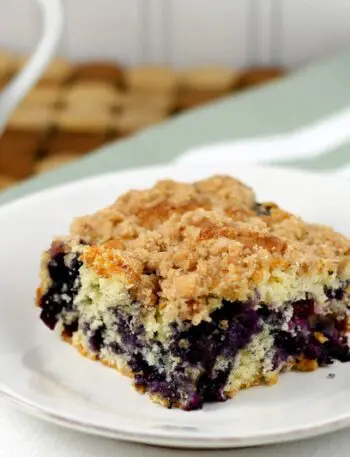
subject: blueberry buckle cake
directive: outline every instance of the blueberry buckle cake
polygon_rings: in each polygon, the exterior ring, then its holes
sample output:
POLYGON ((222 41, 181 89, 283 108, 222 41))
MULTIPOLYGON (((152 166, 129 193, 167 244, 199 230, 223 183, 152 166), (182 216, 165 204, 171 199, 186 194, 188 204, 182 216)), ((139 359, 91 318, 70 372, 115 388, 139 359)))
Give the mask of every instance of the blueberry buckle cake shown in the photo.
POLYGON ((205 402, 224 401, 246 387, 275 383, 280 373, 293 369, 307 371, 331 364, 335 360, 345 362, 350 360, 347 336, 350 282, 350 241, 330 228, 308 223, 270 203, 257 203, 253 190, 229 176, 216 176, 190 184, 166 180, 145 191, 131 191, 121 196, 110 206, 92 215, 74 220, 69 235, 55 240, 42 257, 41 283, 37 293, 37 303, 42 321, 89 358, 97 360, 133 378, 137 390, 148 393, 151 399, 169 408, 175 407, 187 410, 200 409, 205 402))

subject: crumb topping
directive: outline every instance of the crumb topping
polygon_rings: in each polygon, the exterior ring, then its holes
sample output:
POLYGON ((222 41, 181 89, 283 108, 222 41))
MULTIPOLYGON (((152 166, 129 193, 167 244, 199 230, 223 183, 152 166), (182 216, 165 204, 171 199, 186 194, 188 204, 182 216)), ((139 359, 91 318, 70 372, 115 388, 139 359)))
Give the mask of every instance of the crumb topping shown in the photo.
POLYGON ((180 183, 169 180, 160 181, 153 188, 142 191, 133 190, 119 197, 115 203, 93 215, 79 218, 72 224, 72 233, 77 235, 87 242, 98 242, 123 238, 136 238, 143 229, 155 229, 175 214, 181 215, 199 208, 210 210, 217 208, 225 209, 230 212, 234 208, 243 212, 253 208, 255 201, 255 196, 253 190, 240 182, 229 177, 218 176, 192 184, 180 183))
POLYGON ((72 239, 82 242, 82 260, 97 274, 106 277, 121 275, 130 283, 130 292, 147 309, 157 306, 167 314, 169 319, 176 318, 198 320, 198 316, 204 317, 209 298, 225 298, 229 300, 249 300, 257 297, 269 303, 277 303, 300 298, 311 290, 324 301, 324 287, 339 287, 341 280, 350 280, 350 241, 327 227, 308 223, 273 204, 265 204, 266 211, 258 211, 253 190, 238 181, 225 175, 215 177, 191 184, 179 183, 170 180, 158 182, 152 189, 141 191, 132 191, 123 195, 109 207, 89 216, 79 218, 73 223, 71 231, 72 239))

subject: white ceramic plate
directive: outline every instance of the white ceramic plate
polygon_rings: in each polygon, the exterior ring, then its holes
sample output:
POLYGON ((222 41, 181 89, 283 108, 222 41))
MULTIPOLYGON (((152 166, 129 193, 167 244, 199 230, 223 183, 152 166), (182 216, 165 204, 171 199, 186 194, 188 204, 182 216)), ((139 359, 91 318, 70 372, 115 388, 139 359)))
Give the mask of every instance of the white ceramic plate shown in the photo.
POLYGON ((192 412, 165 409, 150 402, 148 398, 137 393, 132 389, 130 380, 103 366, 83 358, 71 347, 63 343, 39 321, 38 311, 34 306, 35 289, 37 285, 40 253, 55 235, 65 233, 72 218, 77 215, 93 211, 113 201, 117 195, 131 188, 150 187, 156 180, 168 177, 188 181, 208 176, 215 172, 229 173, 238 177, 254 187, 260 200, 275 200, 284 207, 301 215, 309 220, 329 224, 350 236, 350 225, 346 203, 350 198, 350 184, 307 174, 276 169, 252 168, 246 169, 226 164, 215 167, 162 167, 141 169, 100 176, 36 194, 0 208, 0 270, 1 309, 0 330, 0 389, 4 396, 35 415, 68 427, 94 434, 132 441, 180 447, 214 448, 239 447, 299 439, 335 430, 350 424, 350 364, 339 364, 311 373, 291 373, 282 376, 278 385, 271 387, 258 387, 240 393, 233 399, 224 403, 207 405, 203 410, 192 412), (331 372, 336 375, 332 380, 327 375, 331 372))

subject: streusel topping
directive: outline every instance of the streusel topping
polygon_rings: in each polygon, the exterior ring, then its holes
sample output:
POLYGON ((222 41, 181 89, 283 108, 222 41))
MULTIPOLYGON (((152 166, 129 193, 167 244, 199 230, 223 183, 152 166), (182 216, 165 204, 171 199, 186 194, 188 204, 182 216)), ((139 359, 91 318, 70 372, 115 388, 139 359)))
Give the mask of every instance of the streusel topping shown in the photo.
POLYGON ((275 205, 266 205, 267 211, 258 212, 253 191, 233 178, 217 176, 194 184, 184 184, 171 181, 162 181, 153 188, 145 191, 132 191, 120 197, 113 205, 93 215, 77 219, 72 227, 73 237, 89 244, 83 248, 83 259, 95 272, 109 278, 121 273, 128 278, 131 294, 147 308, 158 306, 164 311, 168 319, 176 318, 198 320, 203 319, 209 298, 225 298, 231 300, 259 299, 277 305, 286 301, 304 298, 306 293, 313 293, 320 302, 325 301, 324 287, 339 287, 341 281, 350 279, 349 263, 350 243, 346 238, 329 228, 304 222, 299 218, 280 209, 275 205))
POLYGON ((143 228, 154 229, 175 214, 182 214, 199 208, 203 208, 208 210, 218 208, 230 210, 234 207, 243 210, 253 209, 255 202, 255 196, 253 190, 236 180, 226 176, 218 176, 192 184, 175 182, 170 180, 159 181, 153 188, 142 191, 133 190, 121 196, 110 206, 90 216, 79 218, 73 223, 72 232, 88 242, 99 242, 119 238, 135 238, 143 228))

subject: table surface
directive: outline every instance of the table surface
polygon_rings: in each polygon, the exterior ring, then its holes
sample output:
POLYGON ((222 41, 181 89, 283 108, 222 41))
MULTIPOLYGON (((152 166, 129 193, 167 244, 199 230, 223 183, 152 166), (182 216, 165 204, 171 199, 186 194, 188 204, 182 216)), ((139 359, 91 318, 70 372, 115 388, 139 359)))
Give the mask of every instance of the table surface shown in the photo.
MULTIPOLYGON (((0 194, 0 205, 25 195, 58 184, 104 172, 145 165, 165 163, 192 147, 219 141, 287 132, 315 121, 350 106, 350 92, 348 76, 350 72, 350 52, 348 52, 307 68, 285 79, 253 91, 242 94, 172 119, 164 124, 147 130, 131 138, 109 145, 79 161, 55 171, 30 180, 0 194)), ((158 449, 100 439, 69 431, 27 416, 1 401, 0 406, 0 457, 41 457, 49 455, 53 457, 140 456, 191 456, 197 452, 158 449)), ((217 452, 216 454, 239 457, 277 456, 324 457, 335 456, 344 457, 349 455, 350 432, 346 430, 320 438, 282 445, 251 449, 217 452)), ((317 158, 292 163, 288 165, 308 169, 328 169, 350 163, 350 145, 346 144, 317 158)), ((211 456, 214 452, 201 452, 201 456, 211 456)))

